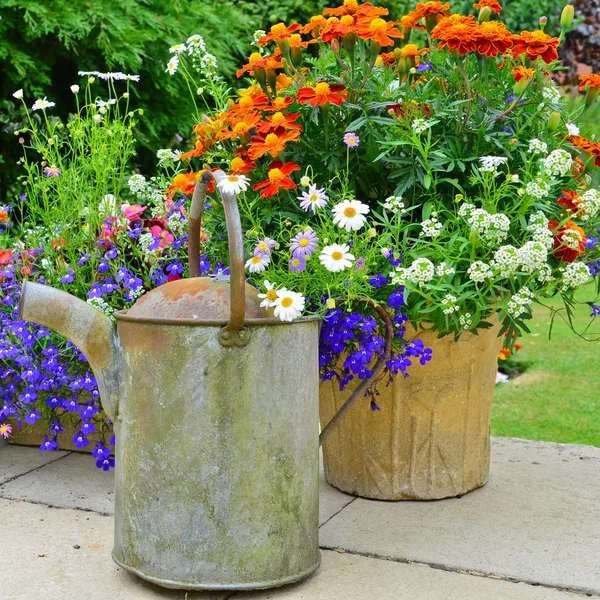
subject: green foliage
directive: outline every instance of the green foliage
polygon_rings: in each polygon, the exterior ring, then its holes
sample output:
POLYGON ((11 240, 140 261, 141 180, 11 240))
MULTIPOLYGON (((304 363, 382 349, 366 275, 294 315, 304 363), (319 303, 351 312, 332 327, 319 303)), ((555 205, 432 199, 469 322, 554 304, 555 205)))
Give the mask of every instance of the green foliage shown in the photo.
POLYGON ((14 183, 14 174, 9 166, 18 159, 20 151, 13 130, 22 126, 23 112, 12 102, 12 92, 23 87, 29 106, 35 97, 45 97, 56 102, 62 110, 54 113, 64 118, 75 109, 74 99, 69 90, 70 85, 80 82, 78 70, 121 71, 140 75, 140 82, 131 93, 137 96, 135 104, 152 115, 141 124, 137 136, 143 148, 141 158, 143 166, 152 165, 151 149, 169 144, 178 135, 187 135, 193 123, 193 118, 188 104, 179 100, 186 91, 184 81, 170 78, 165 72, 170 46, 198 33, 210 40, 211 51, 218 59, 221 71, 233 81, 235 64, 247 54, 252 30, 243 12, 231 1, 203 0, 199 3, 191 0, 121 0, 114 2, 95 0, 74 3, 68 0, 4 0, 0 26, 0 143, 2 158, 0 166, 0 201, 7 187, 14 183))

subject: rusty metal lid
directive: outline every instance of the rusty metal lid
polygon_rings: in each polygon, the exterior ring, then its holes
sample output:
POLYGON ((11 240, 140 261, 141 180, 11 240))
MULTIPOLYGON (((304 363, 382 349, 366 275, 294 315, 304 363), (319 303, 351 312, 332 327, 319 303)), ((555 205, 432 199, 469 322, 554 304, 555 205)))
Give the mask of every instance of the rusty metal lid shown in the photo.
MULTIPOLYGON (((128 319, 139 319, 143 320, 154 319, 175 319, 196 320, 204 322, 216 321, 225 322, 229 320, 231 312, 230 301, 230 285, 228 281, 209 277, 196 277, 198 278, 182 279, 164 284, 141 297, 132 308, 127 311, 128 319)), ((258 296, 258 291, 249 284, 245 284, 245 318, 267 318, 272 316, 271 312, 260 306, 261 300, 258 296)))

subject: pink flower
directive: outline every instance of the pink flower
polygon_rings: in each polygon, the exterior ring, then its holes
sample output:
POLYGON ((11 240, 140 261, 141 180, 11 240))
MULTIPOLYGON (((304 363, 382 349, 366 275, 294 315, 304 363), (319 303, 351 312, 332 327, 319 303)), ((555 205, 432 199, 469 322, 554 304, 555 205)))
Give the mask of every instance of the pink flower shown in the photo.
POLYGON ((160 240, 159 247, 164 249, 174 242, 174 237, 171 233, 157 225, 156 225, 151 228, 151 233, 155 240, 160 240))
POLYGON ((140 218, 143 213, 147 207, 136 204, 131 205, 127 203, 125 203, 120 207, 125 217, 130 221, 140 218))
POLYGON ((0 423, 0 435, 1 435, 6 439, 8 438, 10 433, 12 432, 12 428, 10 424, 6 423, 2 423, 1 425, 0 423))

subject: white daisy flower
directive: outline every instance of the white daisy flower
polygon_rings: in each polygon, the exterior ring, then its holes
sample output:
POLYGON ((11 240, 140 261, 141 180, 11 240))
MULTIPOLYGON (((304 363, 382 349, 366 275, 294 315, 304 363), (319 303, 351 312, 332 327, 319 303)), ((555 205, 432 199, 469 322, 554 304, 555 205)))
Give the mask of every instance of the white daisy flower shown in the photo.
POLYGON ((300 201, 300 207, 305 211, 312 210, 315 215, 317 208, 321 208, 328 204, 328 196, 324 193, 324 189, 318 189, 316 185, 312 184, 308 184, 308 191, 302 192, 302 196, 298 197, 300 201))
POLYGON ((365 224, 366 220, 365 215, 370 212, 369 207, 357 200, 346 200, 333 207, 334 218, 333 219, 333 223, 338 225, 347 231, 358 230, 365 224))
POLYGON ((570 136, 577 136, 581 133, 579 127, 575 124, 571 123, 567 123, 566 126, 567 131, 570 136))
POLYGON ((169 73, 170 75, 174 75, 178 68, 179 63, 179 59, 177 55, 172 55, 167 65, 167 69, 164 71, 169 73))
POLYGON ((69 87, 71 88, 72 93, 77 94, 79 92, 80 88, 78 85, 73 85, 69 87))
POLYGON ((284 289, 277 291, 277 298, 274 303, 274 315, 284 321, 291 321, 299 317, 304 310, 305 302, 304 296, 300 293, 290 291, 284 289))
POLYGON ((242 191, 246 191, 248 187, 249 180, 245 175, 230 174, 226 178, 221 180, 217 185, 218 189, 223 193, 226 193, 238 195, 242 191))
POLYGON ((169 52, 173 54, 177 54, 177 55, 181 54, 186 51, 186 47, 185 44, 177 44, 169 48, 169 52))
POLYGON ((13 93, 13 97, 16 99, 22 99, 23 97, 23 89, 20 89, 13 93))
POLYGON ((264 271, 270 263, 270 256, 265 254, 259 254, 252 257, 246 261, 245 266, 251 273, 258 273, 264 271))
POLYGON ((319 257, 320 261, 326 269, 332 272, 338 272, 352 266, 352 263, 355 259, 354 255, 348 252, 350 249, 348 245, 344 244, 334 244, 324 247, 319 257))
POLYGON ((125 79, 129 81, 138 82, 140 81, 140 77, 139 75, 135 75, 127 74, 126 76, 125 74, 125 79))
MULTIPOLYGON (((265 308, 269 308, 273 306, 278 296, 278 290, 275 289, 275 284, 265 280, 264 283, 264 288, 266 289, 266 293, 262 293, 258 294, 258 298, 262 299, 260 306, 265 308)), ((286 291, 284 287, 281 291, 282 292, 286 291)))
POLYGON ((55 106, 55 102, 49 102, 47 101, 47 97, 42 98, 44 99, 39 99, 33 104, 32 109, 33 110, 44 110, 55 106))

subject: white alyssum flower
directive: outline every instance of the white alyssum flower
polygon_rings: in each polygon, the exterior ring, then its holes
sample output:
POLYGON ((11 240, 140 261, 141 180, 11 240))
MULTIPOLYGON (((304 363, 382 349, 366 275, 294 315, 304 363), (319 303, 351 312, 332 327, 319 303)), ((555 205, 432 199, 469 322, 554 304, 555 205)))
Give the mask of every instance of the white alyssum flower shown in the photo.
POLYGON ((258 296, 262 301, 260 306, 265 308, 269 308, 274 305, 275 301, 277 298, 277 289, 275 288, 275 284, 265 280, 263 285, 267 293, 259 293, 258 296))
POLYGON ((475 205, 468 203, 463 203, 460 207, 458 212, 459 216, 466 217, 468 217, 473 209, 475 209, 475 205))
POLYGON ((134 174, 129 178, 128 183, 129 188, 131 193, 138 197, 146 191, 147 183, 146 179, 143 175, 139 174, 134 174))
POLYGON ((548 147, 546 143, 534 137, 529 143, 528 152, 532 154, 547 154, 548 150, 548 147))
POLYGON ((551 105, 557 105, 561 103, 562 98, 560 90, 553 83, 544 87, 542 91, 542 95, 545 102, 551 105))
POLYGON ((393 213, 398 213, 403 214, 406 212, 405 208, 405 204, 401 196, 390 196, 385 200, 383 205, 385 209, 393 213))
POLYGON ((73 85, 69 87, 71 88, 69 89, 73 92, 71 93, 77 94, 79 92, 80 88, 78 85, 73 85))
POLYGON ((600 211, 600 192, 597 190, 592 188, 580 195, 581 204, 579 206, 582 220, 587 221, 595 217, 600 211))
POLYGON ((555 277, 553 275, 552 268, 547 264, 543 264, 539 270, 537 280, 541 283, 548 283, 554 281, 555 277))
POLYGON ((175 74, 178 68, 179 64, 179 59, 177 55, 173 55, 172 57, 171 55, 169 62, 167 63, 167 67, 165 71, 171 75, 175 74))
POLYGON ((490 172, 496 174, 498 173, 498 167, 508 162, 508 157, 490 156, 484 156, 479 158, 482 165, 480 168, 480 172, 490 172))
POLYGON ((42 98, 44 99, 40 99, 36 100, 32 107, 33 112, 34 111, 39 110, 45 110, 48 108, 54 107, 56 103, 47 101, 47 97, 42 98))
POLYGON ((297 199, 300 200, 300 208, 307 212, 311 209, 314 215, 317 209, 326 206, 329 199, 325 192, 324 188, 320 189, 314 184, 308 184, 308 190, 302 193, 302 195, 297 199))
POLYGON ((201 73, 208 77, 214 77, 216 74, 218 66, 217 59, 214 55, 209 53, 205 53, 200 59, 198 66, 201 73))
POLYGON ((421 235, 426 237, 435 238, 439 236, 443 227, 441 223, 434 217, 429 218, 431 219, 427 219, 421 223, 422 230, 421 235))
POLYGON ((331 245, 324 247, 319 257, 321 263, 329 272, 339 272, 351 267, 353 262, 355 259, 354 255, 349 252, 350 248, 347 244, 331 244, 331 245))
POLYGON ((525 243, 517 252, 517 257, 519 265, 522 271, 528 273, 533 273, 541 269, 547 262, 548 254, 548 250, 545 244, 541 241, 537 241, 533 240, 525 243))
POLYGON ((482 261, 476 261, 470 265, 467 271, 470 279, 475 282, 478 283, 484 282, 486 279, 494 277, 494 274, 489 264, 482 261))
POLYGON ((441 277, 449 275, 454 275, 455 273, 455 268, 446 264, 445 260, 438 265, 436 267, 436 272, 437 276, 441 277))
POLYGON ((533 233, 533 240, 542 243, 549 250, 553 245, 553 232, 548 228, 549 221, 542 211, 538 211, 530 215, 529 219, 529 223, 526 228, 529 232, 533 233))
POLYGON ((539 199, 543 199, 549 195, 555 182, 556 181, 552 179, 547 177, 538 176, 534 181, 527 183, 524 192, 528 196, 530 196, 539 199))
POLYGON ((519 261, 518 250, 514 247, 510 245, 500 247, 495 253, 491 263, 492 267, 497 270, 500 277, 510 277, 519 268, 519 261))
POLYGON ((588 282, 591 277, 591 272, 589 268, 585 263, 576 261, 560 267, 560 271, 562 272, 563 280, 562 291, 579 287, 588 282))
POLYGON ((561 244, 573 250, 578 250, 581 243, 585 240, 582 236, 581 232, 575 229, 565 229, 560 233, 560 238, 561 244))
POLYGON ((456 303, 457 299, 454 295, 450 294, 446 294, 440 303, 444 306, 443 311, 444 314, 452 314, 453 312, 457 312, 461 309, 456 303))
POLYGON ((466 330, 470 329, 472 325, 472 317, 471 313, 467 312, 459 316, 459 322, 465 331, 466 330))
POLYGON ((244 192, 248 189, 249 179, 243 175, 229 174, 217 184, 218 189, 223 193, 239 195, 243 190, 244 192))
POLYGON ((365 215, 370 212, 369 206, 357 200, 345 200, 334 206, 332 210, 334 215, 333 219, 333 223, 349 232, 361 229, 366 221, 365 215))
POLYGON ((265 254, 256 254, 246 261, 245 266, 249 271, 251 273, 256 273, 263 272, 267 267, 270 263, 270 256, 265 254))
POLYGON ((428 258, 417 258, 407 269, 399 266, 395 268, 396 269, 389 274, 393 285, 403 285, 408 281, 422 286, 432 280, 435 275, 435 266, 428 258))
MULTIPOLYGON (((266 35, 266 31, 261 29, 258 29, 253 33, 251 46, 252 45, 258 45, 258 40, 259 40, 266 35)), ((260 45, 259 48, 263 48, 260 45)))
POLYGON ((102 312, 111 317, 115 310, 102 298, 88 298, 86 302, 101 312, 102 312))
POLYGON ((161 149, 157 150, 156 155, 159 161, 159 166, 165 166, 170 165, 172 161, 176 160, 177 154, 173 151, 167 148, 168 149, 161 149))
POLYGON ((567 123, 565 126, 567 130, 569 136, 579 136, 580 132, 580 129, 576 124, 572 123, 567 123))
POLYGON ((543 164, 545 173, 554 176, 565 176, 570 173, 573 164, 573 160, 570 154, 566 151, 562 149, 557 149, 552 152, 543 160, 543 164))
POLYGON ((11 95, 14 97, 14 98, 19 100, 23 98, 23 89, 20 89, 18 90, 11 95))
POLYGON ((519 317, 528 310, 528 307, 533 303, 534 294, 530 291, 528 287, 524 286, 515 294, 511 297, 507 305, 508 313, 515 318, 519 317))
POLYGON ((274 314, 282 321, 292 321, 300 316, 304 310, 305 304, 305 298, 301 293, 290 291, 285 289, 277 290, 277 297, 273 304, 274 308, 274 314))
POLYGON ((424 132, 431 127, 431 123, 425 119, 419 118, 413 120, 412 125, 412 129, 416 132, 414 133, 420 134, 424 132))
POLYGON ((486 210, 478 208, 472 208, 468 213, 467 221, 470 225, 472 231, 477 233, 486 241, 492 243, 496 243, 505 239, 508 235, 510 225, 510 221, 508 217, 502 213, 490 214, 486 210))
POLYGON ((179 55, 186 51, 186 47, 185 44, 181 43, 182 44, 176 44, 169 48, 169 52, 172 54, 175 54, 179 55))

